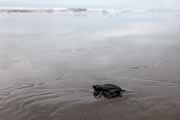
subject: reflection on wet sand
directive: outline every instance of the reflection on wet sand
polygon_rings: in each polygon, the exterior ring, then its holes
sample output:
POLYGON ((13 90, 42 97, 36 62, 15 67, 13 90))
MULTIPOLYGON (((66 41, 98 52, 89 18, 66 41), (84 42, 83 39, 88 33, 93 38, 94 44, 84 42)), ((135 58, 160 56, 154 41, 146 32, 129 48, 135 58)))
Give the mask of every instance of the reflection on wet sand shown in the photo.
POLYGON ((168 120, 176 120, 180 119, 179 113, 180 109, 179 103, 180 99, 179 91, 180 80, 179 82, 180 62, 178 54, 180 46, 177 24, 171 21, 154 17, 163 22, 155 21, 149 18, 141 19, 142 16, 134 17, 144 22, 135 22, 134 18, 129 18, 121 25, 117 19, 123 20, 117 16, 111 17, 97 16, 92 20, 87 20, 87 16, 70 16, 74 19, 73 24, 69 16, 41 15, 29 15, 27 16, 12 15, 8 16, 1 16, 0 20, 2 28, 6 28, 0 30, 0 107, 0 118, 3 120, 25 120, 23 119, 32 120, 60 120, 76 119, 97 120, 101 120, 118 119, 129 120, 133 119, 138 120, 150 119, 157 120, 161 119, 168 120), (94 99, 91 88, 93 84, 104 84, 111 83, 121 86, 129 91, 121 98, 109 100, 103 99, 94 99), (40 18, 46 18, 43 24, 48 24, 41 29, 37 25, 40 18), (26 24, 26 22, 30 22, 33 27, 26 24), (11 27, 4 23, 12 23, 11 27), (79 29, 77 30, 78 25, 81 25, 79 29), (9 33, 6 31, 9 26, 9 33), (11 33, 16 30, 17 33, 11 33), (32 21, 28 21, 30 17, 32 21), (58 22, 62 19, 62 23, 58 22), (51 26, 51 30, 47 28, 51 26), (109 25, 106 23, 113 23, 109 25), (91 26, 95 24, 98 26, 91 26), (70 25, 69 27, 64 25, 70 25))

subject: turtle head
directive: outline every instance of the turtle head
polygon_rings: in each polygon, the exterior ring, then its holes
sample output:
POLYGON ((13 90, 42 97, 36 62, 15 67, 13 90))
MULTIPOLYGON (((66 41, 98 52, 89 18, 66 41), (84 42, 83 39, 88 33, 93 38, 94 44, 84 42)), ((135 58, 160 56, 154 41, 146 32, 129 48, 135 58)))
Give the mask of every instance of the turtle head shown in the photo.
POLYGON ((103 87, 100 85, 94 85, 91 87, 95 90, 93 91, 103 91, 103 87))
POLYGON ((101 85, 93 85, 92 87, 94 90, 93 95, 96 97, 101 97, 104 89, 103 88, 101 85))

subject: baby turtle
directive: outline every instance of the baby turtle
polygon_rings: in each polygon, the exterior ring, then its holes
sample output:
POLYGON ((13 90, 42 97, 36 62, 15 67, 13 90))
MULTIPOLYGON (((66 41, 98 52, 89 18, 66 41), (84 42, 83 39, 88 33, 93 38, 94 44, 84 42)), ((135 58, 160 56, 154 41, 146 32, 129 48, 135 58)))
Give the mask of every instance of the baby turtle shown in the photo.
POLYGON ((124 90, 118 86, 111 84, 106 84, 102 85, 94 85, 91 87, 95 90, 94 91, 93 93, 95 97, 99 97, 104 96, 104 97, 109 99, 112 98, 118 97, 122 97, 122 92, 125 92, 125 90, 124 90))

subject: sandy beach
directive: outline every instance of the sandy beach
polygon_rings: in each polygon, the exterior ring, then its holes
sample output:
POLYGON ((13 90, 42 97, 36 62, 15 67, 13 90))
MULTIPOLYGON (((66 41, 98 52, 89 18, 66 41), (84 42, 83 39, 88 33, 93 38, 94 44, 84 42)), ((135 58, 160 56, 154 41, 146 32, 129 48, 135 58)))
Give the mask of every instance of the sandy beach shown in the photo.
POLYGON ((19 13, 21 14, 1 14, 0 17, 0 107, 0 120, 80 120, 172 120, 179 120, 180 118, 180 61, 179 53, 180 47, 179 23, 177 22, 180 18, 180 13, 159 13, 155 14, 149 13, 127 13, 120 15, 111 15, 82 14, 78 15, 66 14, 19 13), (97 84, 105 84, 107 83, 115 84, 128 91, 121 98, 109 99, 96 99, 93 95, 92 85, 97 84))
POLYGON ((132 120, 130 119, 139 120, 145 120, 143 119, 152 120, 157 120, 161 119, 168 120, 174 119, 172 120, 179 120, 179 105, 179 100, 171 100, 175 98, 170 99, 163 97, 155 98, 144 98, 136 99, 138 98, 130 99, 117 99, 105 101, 102 101, 91 104, 84 105, 74 106, 63 111, 58 114, 57 116, 63 120, 71 119, 84 120, 92 120, 90 119, 97 120, 111 120, 109 119, 116 120, 120 119, 127 120, 132 120))

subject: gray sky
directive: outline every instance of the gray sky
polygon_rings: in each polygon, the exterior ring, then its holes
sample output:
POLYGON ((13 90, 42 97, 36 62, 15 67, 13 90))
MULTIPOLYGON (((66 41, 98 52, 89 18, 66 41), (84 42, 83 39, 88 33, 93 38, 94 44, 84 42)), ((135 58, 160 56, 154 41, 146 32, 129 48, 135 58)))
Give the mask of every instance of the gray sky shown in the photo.
POLYGON ((46 6, 50 5, 48 6, 69 7, 108 7, 113 8, 111 7, 118 8, 133 8, 138 9, 155 8, 180 8, 180 0, 0 0, 0 6, 19 6, 17 5, 24 6, 29 5, 46 6))

